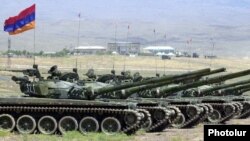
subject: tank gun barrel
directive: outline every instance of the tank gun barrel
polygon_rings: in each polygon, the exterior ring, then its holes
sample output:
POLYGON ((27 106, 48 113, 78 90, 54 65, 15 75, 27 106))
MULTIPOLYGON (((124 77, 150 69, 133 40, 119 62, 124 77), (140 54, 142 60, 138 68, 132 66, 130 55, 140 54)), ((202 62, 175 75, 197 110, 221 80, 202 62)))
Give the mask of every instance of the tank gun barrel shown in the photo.
MULTIPOLYGON (((224 68, 220 68, 212 71, 207 71, 202 73, 198 73, 191 75, 190 75, 183 77, 177 77, 174 79, 168 79, 165 81, 161 81, 157 83, 151 83, 140 86, 135 86, 131 88, 124 89, 117 91, 113 92, 114 95, 117 95, 113 97, 126 98, 137 92, 144 91, 150 89, 159 87, 173 83, 178 83, 184 81, 188 79, 200 78, 202 76, 211 74, 220 72, 225 70, 224 68)), ((95 93, 95 97, 96 96, 101 93, 103 93, 103 91, 98 91, 98 89, 95 93)))
POLYGON ((26 83, 30 82, 28 78, 28 77, 23 76, 25 77, 20 77, 12 76, 12 78, 11 79, 17 83, 21 83, 22 82, 26 83))
POLYGON ((169 96, 170 93, 174 93, 180 91, 185 90, 190 88, 199 87, 199 86, 211 84, 221 82, 226 80, 235 78, 243 76, 248 75, 250 74, 250 69, 242 71, 241 71, 229 74, 218 76, 206 79, 207 80, 202 80, 187 84, 186 84, 179 86, 169 87, 171 88, 166 87, 159 90, 159 96, 164 97, 169 96))
POLYGON ((18 72, 21 72, 25 75, 32 77, 34 76, 40 79, 41 77, 39 69, 38 71, 38 66, 37 65, 33 65, 33 68, 29 69, 22 69, 24 70, 18 69, 2 69, 1 71, 18 72))
POLYGON ((242 94, 242 90, 249 89, 250 89, 250 82, 246 84, 245 84, 232 87, 226 88, 227 89, 223 89, 219 92, 222 93, 224 95, 236 95, 236 93, 233 92, 237 92, 237 96, 238 95, 241 95, 242 94), (238 94, 239 91, 240 94, 238 94))
POLYGON ((96 90, 96 93, 106 93, 110 92, 117 91, 128 88, 140 86, 148 84, 157 83, 165 82, 166 81, 170 81, 170 80, 172 81, 178 79, 183 78, 194 75, 199 75, 210 72, 210 69, 208 68, 204 69, 203 69, 195 71, 185 73, 177 75, 171 76, 166 76, 158 78, 153 78, 151 79, 138 82, 124 84, 112 87, 105 88, 101 88, 96 90))
POLYGON ((226 71, 226 68, 219 68, 217 69, 211 70, 210 73, 209 73, 205 76, 215 74, 217 73, 224 72, 226 71))
POLYGON ((192 79, 199 78, 203 76, 210 75, 215 73, 219 73, 220 72, 225 71, 225 68, 221 68, 213 70, 212 71, 200 74, 192 75, 184 77, 179 78, 166 81, 158 83, 149 84, 137 87, 133 87, 133 88, 126 89, 122 91, 123 97, 127 97, 134 93, 141 91, 148 90, 150 89, 159 87, 173 83, 178 83, 188 79, 192 79))
POLYGON ((233 86, 237 86, 242 85, 250 83, 250 79, 248 80, 240 81, 233 83, 228 84, 224 84, 216 86, 212 86, 211 88, 204 89, 199 91, 199 94, 202 95, 207 95, 211 92, 218 90, 221 90, 226 88, 230 88, 231 90, 234 89, 229 87, 232 87, 237 88, 233 86))
POLYGON ((250 88, 248 88, 240 90, 241 95, 242 94, 246 92, 250 91, 250 88))

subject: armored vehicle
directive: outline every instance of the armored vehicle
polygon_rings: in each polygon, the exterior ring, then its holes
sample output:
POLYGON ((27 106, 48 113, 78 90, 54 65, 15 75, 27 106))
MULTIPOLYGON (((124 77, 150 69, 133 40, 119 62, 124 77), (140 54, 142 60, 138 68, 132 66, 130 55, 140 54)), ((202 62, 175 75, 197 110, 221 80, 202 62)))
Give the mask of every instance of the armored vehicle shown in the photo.
MULTIPOLYGON (((144 117, 143 112, 146 112, 142 109, 136 109, 136 103, 128 102, 110 102, 99 100, 90 101, 87 93, 92 92, 90 89, 77 84, 56 79, 48 79, 44 80, 40 75, 36 75, 40 71, 37 69, 30 69, 33 71, 27 71, 28 69, 19 72, 24 72, 28 76, 20 77, 13 76, 12 80, 19 84, 21 92, 26 95, 19 97, 10 97, 0 98, 0 129, 10 131, 16 130, 20 133, 24 133, 25 134, 37 131, 44 134, 64 133, 67 131, 78 130, 82 133, 95 132, 101 131, 108 134, 113 134, 118 132, 122 132, 128 134, 134 134, 140 127, 141 122, 144 117), (29 81, 29 76, 36 77, 36 81, 29 81), (86 93, 85 95, 81 93, 86 93)), ((111 92, 114 87, 109 87, 111 92)), ((102 92, 97 87, 98 92, 102 92)))
POLYGON ((229 101, 226 101, 222 99, 207 97, 202 97, 194 98, 198 96, 192 95, 188 95, 186 90, 191 88, 220 82, 242 76, 250 74, 250 70, 246 70, 244 71, 239 72, 218 76, 202 80, 187 84, 174 86, 170 87, 171 86, 162 87, 158 89, 154 90, 152 90, 149 92, 145 92, 140 96, 147 97, 152 100, 159 98, 158 101, 162 101, 169 104, 170 105, 174 105, 178 107, 179 107, 183 114, 179 120, 174 124, 175 128, 177 126, 182 128, 187 127, 193 126, 194 125, 202 120, 206 119, 208 115, 209 115, 208 119, 212 119, 213 115, 208 114, 206 114, 203 116, 197 115, 199 116, 194 116, 193 112, 194 113, 201 113, 202 110, 197 110, 197 108, 192 108, 191 112, 189 112, 192 116, 187 116, 190 114, 185 114, 185 112, 188 109, 186 105, 193 105, 193 103, 199 103, 204 106, 208 109, 209 113, 214 113, 212 109, 224 109, 224 116, 220 117, 219 120, 210 121, 218 123, 220 123, 224 122, 233 117, 237 112, 238 111, 240 111, 239 107, 239 103, 234 104, 229 101), (186 119, 191 119, 189 118, 191 117, 192 120, 188 120, 186 119), (180 93, 176 95, 177 92, 181 92, 180 93), (196 122, 191 122, 191 121, 195 121, 196 122), (186 108, 181 108, 184 107, 186 108), (201 120, 196 120, 199 119, 201 120))
MULTIPOLYGON (((158 87, 165 83, 165 81, 174 82, 178 80, 182 80, 188 76, 192 74, 200 73, 201 74, 210 70, 208 69, 201 70, 189 73, 181 74, 177 76, 165 77, 167 78, 154 79, 146 81, 134 83, 130 83, 123 85, 114 86, 110 86, 106 84, 96 82, 94 83, 73 83, 56 79, 56 75, 50 77, 46 80, 41 80, 32 82, 27 79, 27 77, 12 77, 13 80, 17 82, 20 86, 21 91, 25 94, 31 97, 47 98, 56 99, 68 99, 94 100, 96 102, 105 101, 111 102, 113 101, 104 100, 97 98, 101 95, 104 96, 113 92, 121 90, 126 91, 129 87, 129 91, 130 91, 137 87, 141 89, 140 85, 145 85, 149 83, 154 83, 156 84, 151 86, 158 87)), ((178 109, 170 106, 167 108, 160 107, 156 107, 156 104, 151 102, 144 102, 146 101, 141 102, 135 101, 140 109, 135 110, 139 113, 143 113, 144 117, 147 117, 147 122, 150 121, 148 118, 151 118, 152 125, 148 127, 148 131, 157 131, 165 129, 166 125, 169 125, 169 119, 174 116, 178 115, 178 109), (146 114, 148 110, 150 114, 146 114)), ((133 129, 129 130, 131 132, 123 131, 126 133, 130 133, 138 128, 139 122, 133 126, 133 129)), ((127 123, 121 119, 117 118, 120 122, 127 123)), ((130 100, 126 102, 128 103, 134 102, 130 100)), ((125 102, 119 101, 120 104, 125 102)), ((74 102, 71 104, 74 105, 74 102)), ((95 106, 95 104, 92 105, 95 106)))
MULTIPOLYGON (((215 77, 204 80, 199 81, 192 83, 174 87, 170 88, 163 88, 160 93, 164 97, 166 97, 171 94, 184 89, 188 89, 189 87, 189 90, 181 91, 183 92, 179 93, 179 97, 185 97, 184 99, 193 101, 194 100, 201 101, 199 102, 204 103, 212 105, 214 110, 213 110, 212 114, 207 117, 208 121, 214 123, 223 123, 230 119, 236 114, 242 110, 242 106, 243 105, 238 102, 234 102, 230 101, 229 100, 222 97, 218 98, 219 97, 210 96, 202 97, 205 95, 225 87, 229 85, 221 85, 211 88, 212 89, 206 88, 205 90, 204 86, 203 87, 203 91, 200 87, 200 89, 194 88, 190 90, 190 88, 194 87, 198 87, 200 86, 210 84, 221 82, 226 80, 242 76, 249 74, 249 70, 245 70, 245 71, 238 72, 230 74, 215 77)), ((246 81, 241 81, 234 84, 230 84, 232 87, 232 85, 248 83, 250 81, 248 80, 246 81)), ((176 98, 174 95, 171 100, 167 99, 173 102, 176 102, 176 98)))
MULTIPOLYGON (((223 97, 221 98, 227 99, 232 101, 241 103, 241 105, 240 105, 242 109, 243 110, 239 111, 235 117, 236 118, 246 118, 250 116, 250 112, 249 107, 250 109, 250 103, 249 96, 244 96, 243 93, 250 90, 249 89, 250 85, 249 80, 245 80, 246 84, 242 83, 238 85, 236 85, 229 87, 225 87, 225 88, 220 90, 213 93, 214 96, 223 97)), ((231 85, 229 84, 224 84, 227 85, 231 85)), ((236 83, 231 83, 234 84, 236 83)), ((242 82, 244 82, 243 80, 242 82)))

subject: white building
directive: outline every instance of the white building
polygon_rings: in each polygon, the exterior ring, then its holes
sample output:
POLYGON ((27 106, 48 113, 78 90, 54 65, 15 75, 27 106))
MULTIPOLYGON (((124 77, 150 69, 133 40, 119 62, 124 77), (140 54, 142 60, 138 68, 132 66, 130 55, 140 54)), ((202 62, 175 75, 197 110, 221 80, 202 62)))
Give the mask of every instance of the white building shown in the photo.
POLYGON ((166 55, 171 54, 171 56, 175 53, 175 49, 173 47, 169 46, 148 46, 143 49, 147 51, 148 51, 154 54, 159 55, 157 54, 166 55))
POLYGON ((115 42, 113 43, 108 43, 108 51, 116 52, 120 54, 136 54, 140 53, 140 43, 134 42, 115 42))
POLYGON ((94 54, 100 52, 98 53, 102 52, 106 52, 106 47, 100 46, 78 46, 80 47, 75 47, 74 50, 75 53, 80 54, 94 54))

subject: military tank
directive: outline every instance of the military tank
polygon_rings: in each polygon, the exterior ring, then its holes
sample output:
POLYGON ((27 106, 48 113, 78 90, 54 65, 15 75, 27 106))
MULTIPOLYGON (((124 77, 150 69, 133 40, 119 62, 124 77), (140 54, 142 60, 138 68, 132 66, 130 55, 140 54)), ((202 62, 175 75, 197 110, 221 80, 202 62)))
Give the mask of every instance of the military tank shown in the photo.
MULTIPOLYGON (((235 118, 239 118, 241 119, 246 118, 250 116, 250 112, 249 107, 250 109, 250 103, 249 96, 247 96, 241 95, 245 92, 250 90, 249 89, 250 85, 249 80, 245 80, 246 83, 245 84, 243 83, 229 87, 225 87, 225 88, 215 92, 215 93, 212 94, 216 96, 223 97, 225 99, 226 99, 230 100, 234 102, 241 103, 242 110, 237 113, 235 117, 235 118)), ((243 80, 242 82, 244 82, 243 80)), ((234 84, 233 82, 232 84, 234 84)), ((228 85, 230 85, 229 83, 228 85)))
MULTIPOLYGON (((106 97, 106 98, 117 99, 127 99, 128 97, 132 97, 128 100, 135 99, 136 97, 136 99, 140 98, 145 101, 145 100, 149 101, 153 101, 164 107, 168 108, 169 107, 176 107, 176 105, 169 105, 166 101, 162 100, 161 100, 154 95, 153 98, 148 98, 148 93, 146 95, 141 93, 141 92, 149 92, 151 89, 165 85, 173 83, 178 83, 189 79, 193 79, 199 77, 200 77, 203 75, 207 75, 217 73, 221 71, 224 71, 224 68, 220 69, 214 70, 213 71, 200 74, 197 74, 179 78, 177 79, 170 79, 167 81, 160 83, 153 84, 140 86, 141 87, 136 87, 125 90, 121 92, 116 92, 115 94, 113 93, 107 96, 106 97)), ((189 111, 193 109, 200 111, 202 111, 197 113, 196 118, 203 114, 207 113, 210 110, 206 107, 208 107, 211 109, 213 108, 207 104, 203 104, 195 105, 193 102, 192 104, 183 106, 184 107, 187 109, 188 113, 190 113, 189 111)), ((187 126, 192 124, 193 122, 194 124, 194 119, 188 120, 186 123, 187 126)), ((172 120, 171 123, 175 121, 177 117, 178 120, 179 118, 179 116, 183 116, 184 115, 179 112, 178 111, 178 116, 172 120)), ((186 114, 183 109, 184 114, 186 114)), ((170 124, 168 124, 168 128, 170 125, 170 124)), ((162 130, 165 128, 161 128, 162 130)), ((180 107, 182 108, 183 107, 179 106, 180 107)))
MULTIPOLYGON (((181 85, 177 86, 167 87, 168 86, 159 88, 161 89, 152 90, 149 92, 144 93, 142 96, 146 96, 150 99, 155 98, 162 98, 157 100, 160 102, 161 101, 168 103, 170 105, 174 105, 182 109, 182 113, 186 113, 184 112, 187 111, 188 104, 193 105, 193 103, 199 103, 208 108, 210 113, 212 112, 213 114, 213 108, 214 108, 220 107, 222 110, 224 107, 228 108, 227 112, 227 116, 221 117, 220 123, 226 121, 226 120, 231 118, 231 115, 235 114, 235 106, 229 102, 227 102, 223 103, 223 100, 215 99, 209 98, 211 99, 199 98, 194 98, 194 96, 190 95, 185 97, 186 89, 189 89, 193 87, 196 87, 209 84, 221 82, 230 79, 250 74, 250 70, 244 70, 246 71, 242 71, 238 72, 215 77, 202 80, 188 84, 181 85), (183 91, 183 93, 179 93, 179 95, 174 94, 180 91, 183 91), (212 109, 211 106, 213 107, 212 109)), ((183 128, 192 126, 198 122, 199 122, 206 119, 208 114, 206 114, 202 117, 198 115, 198 116, 197 117, 192 115, 197 115, 198 114, 191 114, 192 116, 188 116, 190 114, 184 114, 183 115, 174 125, 176 127, 183 128), (188 117, 192 117, 191 120, 185 120, 191 118, 188 117), (196 120, 199 119, 201 120, 196 120)), ((190 113, 200 113, 200 112, 201 111, 196 108, 191 108, 195 110, 190 109, 190 113)))
MULTIPOLYGON (((212 107, 210 105, 202 104, 204 105, 199 104, 199 106, 192 104, 191 106, 191 104, 187 106, 191 107, 189 109, 195 108, 196 109, 204 112, 198 112, 198 115, 194 116, 197 117, 190 120, 187 121, 189 122, 186 122, 186 126, 190 125, 199 117, 203 115, 201 114, 208 114, 210 110, 211 111, 212 107), (200 114, 202 115, 199 115, 200 114)), ((167 83, 177 83, 181 82, 181 83, 192 80, 196 80, 202 77, 202 76, 212 74, 221 72, 225 71, 225 68, 219 68, 221 69, 214 70, 206 74, 200 75, 196 75, 195 77, 191 77, 182 79, 179 81, 171 81, 167 83)), ((127 97, 123 98, 124 99, 133 94, 134 93, 138 93, 139 95, 139 97, 146 98, 147 98, 148 93, 145 95, 141 95, 142 93, 143 88, 141 88, 141 91, 139 88, 135 88, 134 90, 126 91, 122 92, 125 94, 126 92, 127 97)), ((117 77, 115 77, 114 74, 110 75, 103 75, 104 77, 99 77, 102 78, 106 78, 101 80, 105 80, 101 82, 107 82, 106 80, 115 80, 113 79, 117 77), (113 76, 111 77, 106 77, 107 76, 113 76)), ((143 78, 138 74, 137 74, 133 77, 135 78, 139 78, 141 79, 135 79, 140 81, 145 80, 149 80, 149 78, 143 78)), ((184 115, 179 112, 181 111, 178 111, 178 116, 175 118, 172 118, 171 123, 176 120, 176 118, 179 119, 179 116, 183 116, 184 115)), ((159 102, 161 103, 160 105, 166 107, 173 107, 177 108, 175 106, 165 105, 167 104, 162 104, 163 102, 159 102)), ((175 75, 170 75, 166 76, 163 77, 170 77, 170 78, 175 75)), ((158 101, 154 99, 153 101, 157 103, 159 103, 158 101)), ((89 74, 93 74, 93 72, 93 70, 88 72, 92 72, 92 73, 87 73, 89 74)), ((149 86, 145 86, 145 88, 149 88, 149 86)), ((184 105, 182 109, 186 108, 184 105)), ((118 99, 123 97, 115 97, 118 98, 118 99)), ((110 96, 109 96, 105 98, 110 98, 110 96)), ((135 97, 138 99, 138 96, 135 97)), ((152 76, 151 80, 153 78, 152 76)), ((160 78, 158 77, 157 77, 155 78, 160 78)), ((136 81, 135 81, 133 82, 138 82, 136 81)), ((165 82, 164 86, 166 84, 165 82)), ((119 92, 118 95, 120 95, 119 92)), ((128 99, 131 100, 131 99, 132 98, 128 99)), ((184 113, 186 115, 185 111, 184 113)), ((146 100, 145 98, 144 101, 146 100)), ((89 75, 91 76, 93 75, 89 75)), ((153 87, 155 87, 154 85, 153 87)), ((182 110, 184 111, 186 110, 182 110)), ((191 117, 190 115, 189 117, 191 117)), ((164 129, 163 127, 162 129, 164 129)), ((132 99, 133 101, 133 98, 132 99)), ((168 125, 169 127, 169 124, 168 125)))
MULTIPOLYGON (((205 75, 208 71, 209 73, 209 69, 203 69, 203 70, 191 72, 179 75, 173 76, 164 77, 157 79, 159 78, 152 79, 150 80, 137 83, 133 83, 133 86, 137 86, 137 87, 131 88, 128 90, 124 90, 123 92, 109 93, 104 94, 100 95, 98 93, 95 97, 93 94, 91 99, 102 98, 108 99, 112 99, 112 101, 120 101, 120 99, 125 99, 132 94, 138 91, 146 89, 158 87, 162 85, 165 85, 165 82, 162 82, 167 80, 169 81, 168 83, 181 81, 202 75, 205 75), (146 83, 156 83, 154 82, 159 82, 157 83, 149 86, 149 85, 138 87, 138 86, 148 84, 146 83)), ((169 119, 175 119, 175 117, 179 115, 180 112, 178 108, 171 106, 165 107, 167 108, 159 107, 154 107, 160 104, 154 102, 154 104, 151 102, 143 100, 136 100, 138 103, 139 108, 145 109, 151 113, 151 122, 149 119, 148 122, 152 124, 146 124, 148 125, 146 131, 152 132, 153 131, 160 131, 164 129, 169 125, 170 125, 169 119), (171 112, 166 112, 168 111, 173 111, 171 112), (168 114, 171 113, 173 114, 168 114)), ((96 84, 96 82, 94 83, 90 81, 85 82, 85 85, 89 85, 96 84)), ((130 84, 124 84, 126 85, 122 85, 123 88, 126 88, 123 86, 132 85, 130 84)), ((125 100, 128 101, 136 101, 133 99, 128 99, 130 100, 125 100)), ((91 74, 90 71, 87 73, 91 74)), ((121 86, 115 86, 117 87, 121 87, 121 86)))
MULTIPOLYGON (((50 77, 45 79, 38 75, 33 74, 41 74, 38 69, 33 69, 36 73, 32 71, 22 70, 19 72, 33 72, 28 74, 28 76, 36 76, 36 80, 31 82, 27 76, 21 77, 12 76, 12 80, 19 84, 21 92, 27 96, 23 97, 1 98, 1 111, 0 122, 1 128, 9 131, 16 130, 21 133, 32 133, 35 129, 44 134, 52 134, 56 132, 65 133, 66 131, 70 131, 78 129, 83 133, 101 131, 110 134, 121 131, 127 134, 135 133, 139 128, 142 117, 143 109, 132 109, 130 105, 131 101, 127 102, 120 102, 104 101, 100 99, 96 100, 96 96, 107 93, 141 85, 154 82, 156 83, 171 79, 169 78, 164 78, 147 81, 142 82, 116 86, 104 86, 100 83, 99 87, 93 87, 61 80, 56 77, 50 77)), ((155 119, 159 120, 156 125, 163 124, 169 115, 168 111, 164 108, 160 108, 152 107, 157 110, 151 110, 156 114, 155 119), (163 118, 164 122, 160 119, 163 118)), ((170 78, 178 78, 190 75, 190 73, 188 73, 170 78)), ((210 69, 204 69, 197 72, 206 72, 210 69)), ((144 113, 146 113, 145 109, 144 113)))
MULTIPOLYGON (((242 104, 239 102, 231 100, 225 97, 219 97, 211 96, 199 97, 196 90, 193 94, 187 94, 186 97, 197 97, 197 95, 199 100, 200 99, 202 103, 212 103, 214 110, 212 114, 207 118, 210 123, 223 123, 227 121, 233 117, 241 112, 243 108, 242 104)), ((205 92, 209 92, 210 90, 210 94, 213 95, 212 93, 219 89, 220 88, 224 87, 225 85, 221 86, 215 86, 214 88, 205 90, 204 91, 205 92)), ((203 91, 203 90, 199 89, 198 91, 199 91, 198 93, 202 93, 203 91)), ((208 93, 206 94, 210 95, 208 93)))
MULTIPOLYGON (((44 80, 40 75, 34 75, 39 74, 37 69, 30 69, 33 71, 26 71, 29 69, 19 72, 24 72, 29 76, 35 76, 38 81, 30 81, 28 76, 20 77, 13 76, 12 80, 19 84, 21 92, 25 94, 25 96, 19 97, 8 97, 0 98, 0 129, 11 131, 15 130, 23 134, 27 134, 35 132, 39 132, 43 134, 50 134, 59 133, 63 134, 68 131, 78 130, 82 133, 95 132, 101 131, 108 134, 113 134, 118 132, 122 132, 126 134, 134 134, 139 128, 144 115, 140 111, 141 109, 136 109, 136 103, 128 102, 110 102, 98 100, 91 101, 89 100, 83 100, 88 98, 78 92, 80 88, 82 92, 93 92, 86 88, 86 89, 79 85, 69 82, 56 79, 48 79, 44 80)), ((109 87, 110 92, 115 87, 109 87)), ((97 89, 99 93, 102 90, 97 89)))
MULTIPOLYGON (((202 116, 198 114, 196 116, 192 116, 196 118, 192 118, 192 120, 186 120, 189 122, 183 122, 184 120, 183 120, 185 116, 183 115, 188 115, 190 116, 186 116, 185 120, 186 118, 189 119, 186 117, 193 117, 189 115, 192 115, 190 114, 186 114, 182 115, 182 119, 180 119, 181 122, 186 124, 182 124, 181 128, 182 127, 186 127, 197 124, 201 120, 196 120, 199 119, 205 119, 207 115, 213 111, 213 109, 210 105, 206 103, 207 104, 199 104, 199 105, 201 109, 200 109, 196 107, 195 108, 193 104, 189 105, 193 108, 189 108, 191 109, 196 109, 194 110, 189 110, 193 112, 188 112, 190 113, 203 113, 200 111, 205 111, 203 115, 204 116, 202 116), (199 118, 200 117, 202 118, 199 118)), ((238 75, 233 74, 231 75, 230 76, 230 77, 226 76, 225 75, 223 79, 229 79, 233 78, 238 75)), ((214 83, 216 82, 220 82, 220 78, 215 81, 210 80, 209 79, 210 83, 212 82, 214 83)), ((172 99, 170 103, 174 104, 175 102, 180 103, 180 101, 174 101, 174 103, 173 103, 172 99)), ((181 101, 181 103, 185 103, 188 101, 181 101)), ((186 106, 183 106, 183 109, 186 109, 186 106)), ((171 87, 172 91, 171 91, 172 93, 174 89, 172 88, 171 87)), ((186 85, 189 86, 187 87, 186 88, 190 87, 190 85, 186 85)), ((243 74, 244 76, 244 71, 241 75, 243 74)), ((180 89, 178 88, 177 90, 179 91, 180 89)), ((201 83, 203 86, 204 84, 203 82, 203 84, 201 83)), ((188 110, 184 110, 182 111, 186 111, 188 110)), ((131 93, 127 95, 129 95, 132 93, 130 92, 131 93)), ((138 90, 134 91, 135 92, 138 90)), ((219 70, 218 72, 220 72, 219 70)), ((146 87, 148 87, 147 85, 146 87)), ((188 103, 190 103, 189 101, 188 103)), ((193 101, 192 103, 194 103, 193 101)))
POLYGON ((219 96, 218 93, 222 90, 230 87, 239 85, 246 84, 250 82, 250 80, 246 80, 242 81, 239 81, 234 83, 217 85, 213 86, 205 86, 186 91, 185 97, 186 96, 187 97, 191 96, 192 97, 201 97, 202 102, 208 102, 212 101, 217 105, 219 105, 214 102, 216 101, 224 104, 224 108, 223 108, 220 106, 213 106, 214 108, 213 113, 209 116, 207 120, 212 123, 218 123, 225 122, 235 116, 239 116, 243 113, 246 113, 242 111, 245 111, 249 109, 243 108, 243 106, 248 103, 242 102, 242 98, 238 97, 237 98, 227 97, 217 97, 219 96), (232 108, 230 112, 229 108, 228 110, 224 110, 229 106, 232 108), (232 111, 234 108, 234 112, 232 111))
MULTIPOLYGON (((160 86, 165 84, 164 80, 165 81, 170 81, 167 83, 181 81, 186 79, 196 77, 204 74, 205 73, 209 72, 209 69, 204 69, 202 70, 196 71, 178 75, 169 77, 166 77, 158 79, 158 78, 146 81, 139 82, 137 83, 133 83, 134 87, 129 89, 123 90, 119 92, 113 93, 115 92, 108 93, 106 90, 106 94, 93 94, 91 99, 96 99, 105 98, 105 100, 110 99, 112 99, 112 101, 122 101, 119 99, 127 99, 126 101, 135 101, 139 104, 137 104, 140 109, 144 109, 150 112, 151 116, 151 120, 149 120, 149 124, 150 122, 151 124, 152 125, 148 124, 147 125, 146 131, 150 132, 155 131, 160 131, 166 128, 170 124, 169 120, 174 118, 179 115, 180 112, 178 108, 171 106, 165 107, 165 108, 157 106, 160 104, 154 102, 142 100, 128 99, 127 98, 134 93, 141 90, 159 87, 160 86), (145 85, 149 83, 151 83, 149 85, 145 85), (155 84, 151 84, 152 83, 157 83, 155 84), (142 85, 144 86, 139 86, 142 85)), ((95 84, 100 82, 94 82, 88 81, 84 83, 86 84, 84 85, 90 85, 95 84)), ((124 84, 126 85, 119 86, 119 85, 114 87, 119 87, 124 88, 128 85, 132 85, 130 84, 124 84)))

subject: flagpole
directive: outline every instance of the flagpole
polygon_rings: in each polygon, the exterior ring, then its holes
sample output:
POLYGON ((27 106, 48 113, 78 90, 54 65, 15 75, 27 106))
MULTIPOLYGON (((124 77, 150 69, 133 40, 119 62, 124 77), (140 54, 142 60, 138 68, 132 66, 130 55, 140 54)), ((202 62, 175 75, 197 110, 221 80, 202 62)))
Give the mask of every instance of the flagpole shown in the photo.
MULTIPOLYGON (((117 38, 116 40, 117 32, 117 23, 115 23, 115 52, 117 52, 117 38)), ((115 68, 115 54, 113 54, 113 71, 115 68)))
POLYGON ((11 39, 9 34, 8 41, 8 51, 7 58, 8 56, 7 64, 7 68, 11 68, 11 58, 10 54, 11 46, 11 39))
MULTIPOLYGON (((81 15, 81 13, 79 13, 78 18, 79 16, 78 29, 77 42, 77 47, 79 47, 80 31, 80 23, 81 19, 80 21, 81 15)), ((76 65, 75 63, 77 69, 78 65, 78 54, 76 54, 76 65)), ((77 51, 77 53, 78 53, 78 52, 77 51)))
POLYGON ((36 36, 36 28, 34 28, 34 33, 33 37, 34 35, 33 40, 34 38, 33 45, 33 64, 35 64, 35 54, 36 50, 35 47, 36 43, 35 45, 36 40, 35 36, 36 38, 35 34, 36 36))
MULTIPOLYGON (((126 60, 127 48, 126 49, 124 56, 124 63, 123 70, 125 71, 126 64, 126 60)), ((128 39, 130 26, 128 24, 127 36, 126 41, 128 46, 128 39)))

